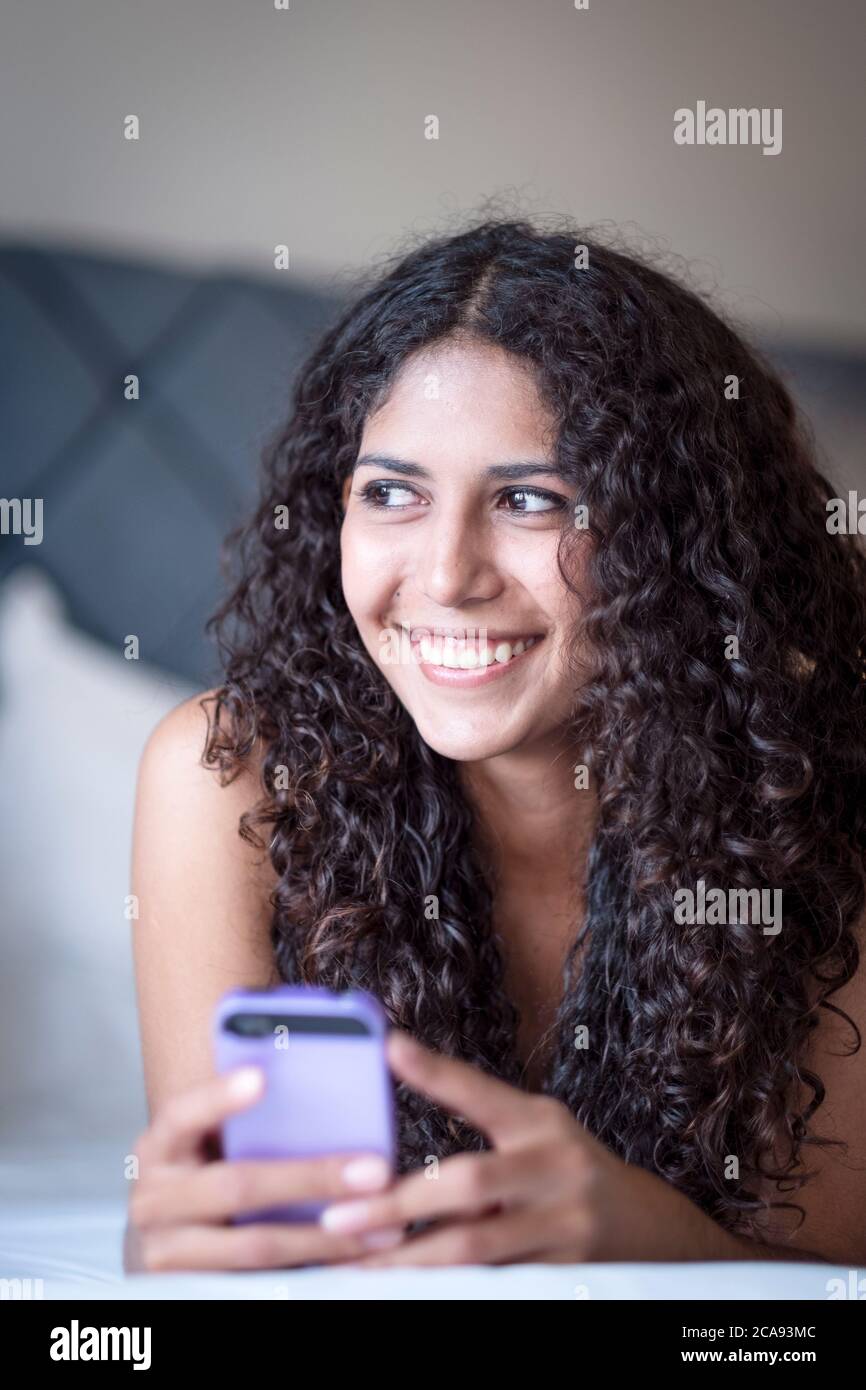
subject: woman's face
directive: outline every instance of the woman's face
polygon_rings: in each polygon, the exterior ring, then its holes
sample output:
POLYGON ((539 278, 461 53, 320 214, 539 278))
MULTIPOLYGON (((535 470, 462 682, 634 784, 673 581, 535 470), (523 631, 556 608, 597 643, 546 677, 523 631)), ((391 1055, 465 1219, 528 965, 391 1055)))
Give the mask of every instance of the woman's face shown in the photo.
POLYGON ((561 524, 573 516, 574 489, 554 468, 555 429, 526 366, 497 347, 449 344, 419 351, 402 366, 385 405, 365 423, 357 463, 343 490, 342 581, 345 598, 365 647, 410 714, 427 745, 454 760, 475 761, 546 742, 567 721, 575 685, 564 660, 575 604, 558 571, 557 553, 561 524))

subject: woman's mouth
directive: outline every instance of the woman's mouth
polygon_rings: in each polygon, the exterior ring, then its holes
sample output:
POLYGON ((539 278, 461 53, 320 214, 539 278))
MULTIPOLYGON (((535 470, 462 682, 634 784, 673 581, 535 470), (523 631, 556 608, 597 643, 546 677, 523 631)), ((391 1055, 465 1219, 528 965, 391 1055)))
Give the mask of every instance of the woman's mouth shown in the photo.
POLYGON ((413 658, 425 677, 434 684, 463 688, 474 688, 502 678, 519 665, 523 665, 527 658, 543 640, 545 634, 531 633, 506 637, 500 634, 488 636, 485 628, 458 636, 416 629, 408 631, 413 658))

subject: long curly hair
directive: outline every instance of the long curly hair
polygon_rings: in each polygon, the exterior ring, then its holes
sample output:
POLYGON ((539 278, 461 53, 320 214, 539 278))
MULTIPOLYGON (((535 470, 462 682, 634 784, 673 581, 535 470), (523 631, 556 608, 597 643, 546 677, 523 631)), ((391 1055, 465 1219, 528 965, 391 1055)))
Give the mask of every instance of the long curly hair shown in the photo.
MULTIPOLYGON (((804 1145, 829 1143, 813 1127, 825 1087, 803 1058, 810 1034, 859 965, 855 925, 864 908, 866 561, 854 536, 828 534, 826 504, 835 492, 819 470, 813 435, 769 361, 699 294, 646 258, 566 223, 551 229, 490 217, 462 231, 419 241, 376 268, 297 374, 289 421, 265 450, 260 505, 229 539, 236 568, 227 598, 210 620, 226 675, 206 701, 210 724, 203 762, 230 781, 256 750, 262 796, 240 820, 240 835, 269 855, 279 882, 272 896, 272 948, 283 980, 373 991, 391 1021, 431 1047, 516 1083, 516 1010, 506 995, 494 924, 495 882, 477 847, 476 823, 453 762, 430 749, 362 644, 341 592, 341 485, 356 458, 364 420, 386 397, 397 371, 413 351, 453 337, 498 345, 527 364, 558 424, 557 459, 587 510, 587 531, 563 525, 558 567, 574 595, 574 641, 582 656, 569 737, 597 792, 597 823, 585 870, 586 917, 575 929, 542 1086, 618 1155, 667 1179, 727 1229, 757 1236, 764 1181, 789 1194, 805 1183, 804 1145), (725 889, 781 889, 785 914, 777 936, 746 922, 719 926, 675 921, 674 894, 701 881, 725 889), (579 585, 571 558, 588 537, 591 554, 579 585), (275 508, 288 505, 289 530, 275 526, 275 508), (438 917, 424 911, 436 894, 438 917)), ((468 1125, 399 1086, 399 1171, 488 1141, 468 1125)))

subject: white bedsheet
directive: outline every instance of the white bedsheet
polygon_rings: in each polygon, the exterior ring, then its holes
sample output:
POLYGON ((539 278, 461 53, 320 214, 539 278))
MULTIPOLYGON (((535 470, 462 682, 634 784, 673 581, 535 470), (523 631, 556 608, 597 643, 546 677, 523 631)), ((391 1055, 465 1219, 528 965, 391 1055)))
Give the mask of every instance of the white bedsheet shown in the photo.
POLYGON ((283 1270, 234 1274, 160 1274, 123 1276, 121 1248, 125 1217, 125 1186, 122 1176, 122 1145, 93 1145, 50 1155, 11 1151, 0 1154, 0 1279, 43 1282, 19 1286, 31 1295, 48 1299, 162 1299, 443 1300, 778 1299, 828 1299, 828 1281, 837 1277, 856 1288, 849 1271, 820 1264, 766 1262, 563 1266, 529 1264, 504 1267, 463 1267, 440 1270, 363 1271, 343 1269, 283 1270))

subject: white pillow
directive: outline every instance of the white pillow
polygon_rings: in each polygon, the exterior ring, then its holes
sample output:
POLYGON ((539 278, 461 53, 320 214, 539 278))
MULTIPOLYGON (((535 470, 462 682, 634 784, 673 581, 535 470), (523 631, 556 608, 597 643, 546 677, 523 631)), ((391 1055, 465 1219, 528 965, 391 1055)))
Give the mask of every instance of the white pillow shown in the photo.
POLYGON ((0 950, 0 1139, 5 1147, 110 1138, 131 1141, 146 1119, 131 952, 131 923, 125 916, 137 765, 146 737, 166 711, 193 693, 184 682, 112 650, 69 625, 59 591, 41 569, 27 564, 0 585, 0 950))

